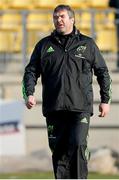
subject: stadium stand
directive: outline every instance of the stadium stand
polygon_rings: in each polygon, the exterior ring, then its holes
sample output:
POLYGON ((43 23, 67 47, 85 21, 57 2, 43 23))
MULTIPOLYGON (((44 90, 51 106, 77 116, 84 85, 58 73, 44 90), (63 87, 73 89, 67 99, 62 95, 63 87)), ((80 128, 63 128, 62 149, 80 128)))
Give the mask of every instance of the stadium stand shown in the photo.
POLYGON ((112 12, 108 12, 104 13, 105 24, 105 28, 106 27, 110 29, 110 28, 113 29, 115 28, 115 23, 114 25, 115 20, 114 13, 112 12))
POLYGON ((90 7, 93 8, 102 8, 100 9, 104 8, 102 9, 108 8, 108 0, 90 0, 90 7))
POLYGON ((77 28, 83 33, 87 35, 90 35, 91 19, 91 17, 90 13, 86 12, 82 13, 77 13, 75 14, 76 24, 77 28))
POLYGON ((51 32, 53 28, 52 25, 52 17, 50 13, 41 12, 39 13, 30 13, 27 18, 27 22, 28 38, 28 43, 29 45, 28 52, 30 52, 34 46, 37 41, 44 36, 51 32))
POLYGON ((63 4, 67 4, 71 6, 71 7, 75 9, 86 8, 88 7, 90 3, 89 0, 59 0, 58 2, 63 4))
POLYGON ((5 30, 10 30, 8 29, 13 30, 11 29, 16 30, 21 26, 21 15, 20 14, 12 13, 4 13, 1 17, 1 28, 5 30))
POLYGON ((0 44, 0 53, 11 53, 9 52, 13 53, 11 52, 17 53, 21 51, 21 39, 20 35, 22 34, 11 31, 13 32, 10 32, 2 30, 0 30, 0 42, 3 42, 1 43, 0 44))
POLYGON ((7 0, 8 8, 11 9, 33 9, 33 4, 32 0, 7 0))
POLYGON ((5 32, 0 30, 0 42, 3 42, 1 43, 0 44, 0 53, 3 53, 7 51, 8 47, 8 43, 7 36, 3 33, 5 32))
POLYGON ((28 48, 30 51, 38 40, 51 32, 53 28, 52 17, 52 12, 55 6, 59 4, 68 4, 74 8, 76 12, 76 25, 81 32, 87 35, 92 35, 92 24, 94 28, 94 39, 96 36, 96 41, 98 45, 102 51, 111 51, 116 52, 116 39, 115 35, 116 33, 114 21, 114 13, 108 11, 108 0, 102 0, 104 1, 98 0, 23 0, 0 0, 0 10, 4 10, 0 12, 0 41, 3 42, 0 46, 0 52, 7 51, 12 51, 19 52, 21 51, 22 33, 22 16, 19 12, 23 10, 27 10, 28 14, 26 27, 27 25, 28 43, 28 48), (16 14, 12 14, 6 11, 8 10, 17 12, 16 14), (91 11, 95 11, 92 17, 91 11), (94 24, 91 18, 94 18, 94 24), (9 45, 5 41, 9 41, 9 45), (110 45, 110 41, 112 42, 110 45), (15 47, 14 45, 15 42, 15 47))
POLYGON ((96 37, 96 41, 99 47, 102 51, 108 51, 115 52, 116 50, 116 32, 114 22, 114 16, 113 12, 107 11, 105 9, 105 12, 101 11, 97 13, 96 14, 95 25, 96 37))
POLYGON ((7 0, 0 0, 0 9, 7 9, 7 0))
POLYGON ((95 29, 96 31, 103 28, 104 27, 105 19, 104 12, 102 11, 95 11, 94 17, 95 19, 94 18, 95 22, 95 29))
POLYGON ((53 23, 49 21, 51 21, 49 14, 44 12, 39 12, 41 13, 30 13, 27 18, 27 28, 31 30, 39 30, 44 32, 44 31, 46 32, 51 30, 51 23, 53 23))
POLYGON ((53 1, 55 0, 33 0, 33 3, 35 8, 39 8, 43 9, 43 8, 47 9, 51 9, 55 8, 56 4, 57 6, 58 4, 57 0, 53 1))
POLYGON ((0 51, 11 52, 19 52, 21 49, 21 39, 22 41, 21 36, 22 36, 21 33, 21 16, 20 14, 16 14, 6 13, 2 15, 1 18, 0 34, 1 42, 3 42, 1 46, 0 47, 0 51))
MULTIPOLYGON (((80 20, 79 25, 80 28, 89 29, 91 28, 91 14, 88 12, 82 12, 84 13, 80 13, 79 16, 79 22, 80 20)), ((78 17, 75 18, 78 19, 78 17)))
POLYGON ((96 35, 97 39, 96 37, 96 42, 98 45, 101 51, 106 52, 111 52, 109 51, 114 52, 116 52, 116 34, 115 29, 110 29, 110 30, 106 28, 104 29, 105 28, 98 30, 96 33, 97 37, 96 35))
POLYGON ((96 31, 103 28, 106 29, 104 28, 109 28, 110 29, 115 28, 114 21, 114 14, 111 12, 105 10, 105 11, 100 10, 102 11, 96 10, 94 14, 95 28, 96 31))

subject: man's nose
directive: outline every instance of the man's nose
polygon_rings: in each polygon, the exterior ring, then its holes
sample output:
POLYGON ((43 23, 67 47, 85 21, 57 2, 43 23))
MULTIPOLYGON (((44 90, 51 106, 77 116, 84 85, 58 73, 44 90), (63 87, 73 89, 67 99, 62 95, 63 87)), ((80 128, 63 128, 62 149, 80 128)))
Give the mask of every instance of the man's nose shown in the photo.
POLYGON ((59 22, 60 22, 62 18, 59 16, 57 20, 59 22))

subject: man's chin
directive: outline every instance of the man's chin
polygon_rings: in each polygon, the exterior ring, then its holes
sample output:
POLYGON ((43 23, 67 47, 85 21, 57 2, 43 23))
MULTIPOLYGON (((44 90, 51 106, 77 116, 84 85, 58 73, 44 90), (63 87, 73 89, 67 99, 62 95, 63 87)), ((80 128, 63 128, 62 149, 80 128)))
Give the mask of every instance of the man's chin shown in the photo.
POLYGON ((60 34, 65 34, 65 31, 64 31, 60 29, 61 30, 57 29, 57 32, 60 34))

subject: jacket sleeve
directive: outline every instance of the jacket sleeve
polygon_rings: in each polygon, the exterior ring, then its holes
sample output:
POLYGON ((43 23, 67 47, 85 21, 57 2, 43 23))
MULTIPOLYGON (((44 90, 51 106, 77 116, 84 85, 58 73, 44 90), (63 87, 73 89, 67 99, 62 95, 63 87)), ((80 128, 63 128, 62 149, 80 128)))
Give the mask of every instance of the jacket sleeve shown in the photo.
POLYGON ((102 55, 101 54, 99 49, 93 40, 93 46, 92 44, 93 50, 93 54, 92 52, 93 58, 92 56, 93 60, 93 65, 94 73, 97 78, 98 83, 100 87, 100 93, 101 99, 101 103, 105 103, 109 104, 111 101, 112 89, 111 85, 112 81, 109 74, 108 69, 102 55))
POLYGON ((35 47, 31 56, 29 64, 26 66, 23 78, 22 90, 23 98, 26 100, 29 95, 33 95, 33 94, 35 90, 35 85, 37 84, 37 80, 40 76, 41 71, 40 62, 40 55, 41 53, 39 45, 37 44, 35 47))

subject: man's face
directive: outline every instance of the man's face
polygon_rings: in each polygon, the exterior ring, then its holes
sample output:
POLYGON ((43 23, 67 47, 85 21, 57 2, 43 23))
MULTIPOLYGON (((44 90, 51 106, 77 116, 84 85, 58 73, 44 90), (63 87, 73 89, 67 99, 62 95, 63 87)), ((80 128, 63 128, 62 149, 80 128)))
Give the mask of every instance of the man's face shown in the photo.
POLYGON ((62 11, 58 11, 58 12, 53 14, 53 17, 54 25, 57 31, 58 32, 64 35, 67 34, 71 33, 73 29, 74 19, 75 18, 70 18, 68 14, 67 10, 60 10, 62 11))

